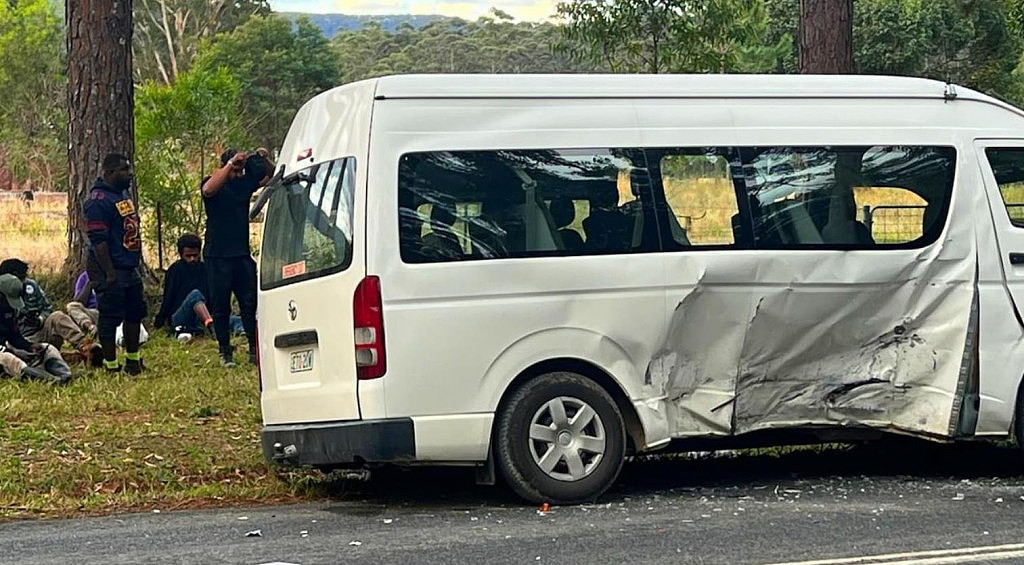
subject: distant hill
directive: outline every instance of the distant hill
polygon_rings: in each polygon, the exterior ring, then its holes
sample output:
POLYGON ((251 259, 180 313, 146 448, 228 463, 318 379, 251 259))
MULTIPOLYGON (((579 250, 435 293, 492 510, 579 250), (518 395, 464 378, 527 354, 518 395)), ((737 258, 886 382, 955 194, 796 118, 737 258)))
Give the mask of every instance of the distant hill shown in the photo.
POLYGON ((415 15, 407 14, 385 15, 357 15, 335 14, 321 14, 286 12, 280 12, 280 14, 293 20, 300 16, 306 16, 316 25, 320 28, 322 32, 327 38, 331 38, 340 32, 357 30, 370 22, 378 22, 385 31, 394 32, 402 23, 407 23, 417 29, 426 25, 431 22, 444 17, 439 15, 415 15))

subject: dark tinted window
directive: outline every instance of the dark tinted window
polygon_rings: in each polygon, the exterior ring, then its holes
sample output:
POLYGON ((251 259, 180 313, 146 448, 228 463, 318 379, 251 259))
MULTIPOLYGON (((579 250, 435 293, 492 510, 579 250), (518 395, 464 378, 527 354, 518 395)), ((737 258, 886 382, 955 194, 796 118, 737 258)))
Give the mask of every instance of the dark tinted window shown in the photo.
POLYGON ((273 191, 268 201, 261 253, 261 280, 264 288, 270 288, 347 269, 351 262, 353 238, 353 220, 355 184, 355 158, 345 158, 316 165, 265 189, 273 191))
POLYGON ((763 147, 741 148, 756 244, 760 248, 826 247, 833 248, 914 247, 934 241, 943 227, 952 189, 956 155, 951 148, 887 146, 869 147, 763 147))
POLYGON ((587 150, 574 150, 430 152, 403 155, 399 168, 399 210, 402 260, 414 263, 521 257, 631 253, 658 250, 657 229, 646 202, 649 189, 642 153, 625 150, 587 150))
POLYGON ((952 148, 888 146, 838 147, 732 147, 434 152, 403 155, 399 169, 399 209, 402 260, 413 263, 556 255, 587 255, 705 249, 754 248, 779 249, 792 248, 861 249, 923 246, 937 239, 947 216, 955 168, 955 152, 952 148))
POLYGON ((987 148, 986 154, 999 188, 1000 193, 1009 217, 1014 226, 1024 227, 1024 148, 987 148))

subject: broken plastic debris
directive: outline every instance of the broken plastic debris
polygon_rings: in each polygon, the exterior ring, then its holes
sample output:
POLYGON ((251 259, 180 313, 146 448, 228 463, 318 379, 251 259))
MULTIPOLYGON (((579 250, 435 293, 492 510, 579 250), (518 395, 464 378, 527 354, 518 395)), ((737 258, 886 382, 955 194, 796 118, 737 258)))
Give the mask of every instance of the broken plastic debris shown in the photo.
POLYGON ((361 546, 363 542, 359 541, 350 541, 349 544, 349 546, 361 546))
POLYGON ((389 524, 393 523, 393 519, 383 519, 383 523, 385 524, 389 524))
POLYGON ((304 535, 308 535, 308 531, 306 530, 302 530, 301 532, 300 530, 300 534, 306 536, 304 535))
POLYGON ((248 532, 245 535, 245 537, 262 537, 262 532, 260 529, 256 529, 248 532))
POLYGON ((964 494, 959 492, 955 494, 955 496, 951 499, 953 500, 960 501, 965 499, 964 494))
POLYGON ((161 511, 158 509, 154 509, 152 512, 156 514, 160 513, 161 511))
POLYGON ((240 521, 245 521, 249 519, 249 517, 247 516, 241 516, 237 518, 240 521))

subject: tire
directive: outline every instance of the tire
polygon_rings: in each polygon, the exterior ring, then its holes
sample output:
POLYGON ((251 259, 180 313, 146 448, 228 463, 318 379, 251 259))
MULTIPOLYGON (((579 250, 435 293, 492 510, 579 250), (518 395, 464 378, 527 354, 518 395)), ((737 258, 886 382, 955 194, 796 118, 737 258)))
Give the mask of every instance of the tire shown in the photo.
POLYGON ((622 415, 614 401, 604 389, 586 377, 570 372, 555 372, 542 375, 527 382, 513 393, 499 413, 495 435, 495 458, 502 476, 515 493, 532 503, 575 504, 596 499, 614 483, 621 469, 625 455, 626 439, 622 415))

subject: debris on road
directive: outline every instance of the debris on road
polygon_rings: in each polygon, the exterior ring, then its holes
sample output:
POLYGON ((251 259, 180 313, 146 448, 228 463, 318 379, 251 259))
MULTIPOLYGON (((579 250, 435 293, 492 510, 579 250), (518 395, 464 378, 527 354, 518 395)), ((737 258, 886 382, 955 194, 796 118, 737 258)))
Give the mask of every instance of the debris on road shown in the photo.
POLYGON ((256 529, 248 532, 245 535, 245 537, 262 537, 262 532, 260 529, 256 529))

